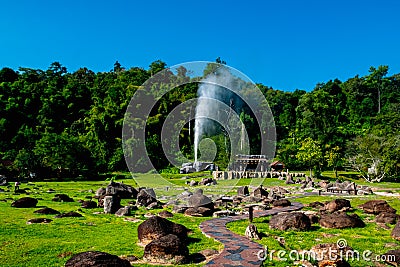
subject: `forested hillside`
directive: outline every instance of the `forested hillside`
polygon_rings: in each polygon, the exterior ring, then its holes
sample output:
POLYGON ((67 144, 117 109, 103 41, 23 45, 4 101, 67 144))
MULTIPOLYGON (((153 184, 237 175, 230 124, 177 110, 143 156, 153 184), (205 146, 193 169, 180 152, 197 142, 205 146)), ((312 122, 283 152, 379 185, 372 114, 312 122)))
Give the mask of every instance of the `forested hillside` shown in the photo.
MULTIPOLYGON (((117 61, 109 72, 95 73, 85 67, 71 73, 58 62, 52 63, 47 70, 21 68, 17 71, 7 68, 0 69, 0 158, 2 162, 0 173, 25 176, 30 172, 35 172, 40 177, 63 175, 74 177, 80 174, 91 175, 101 172, 127 170, 121 143, 121 136, 124 113, 134 93, 148 78, 168 66, 163 61, 154 61, 147 70, 136 67, 125 69, 117 61)), ((261 84, 257 84, 268 101, 274 116, 278 137, 276 158, 283 161, 289 169, 314 169, 318 172, 325 168, 333 169, 350 168, 357 170, 368 180, 400 179, 400 137, 399 133, 400 115, 400 74, 387 76, 388 66, 370 67, 368 75, 361 77, 357 75, 345 81, 333 80, 318 84, 313 88, 291 92, 280 91, 261 84)), ((160 140, 160 130, 167 115, 179 104, 196 97, 197 83, 192 83, 169 93, 160 100, 148 120, 146 132, 146 145, 155 166, 160 170, 170 167, 163 156, 160 140)), ((218 149, 217 163, 226 167, 229 152, 224 149, 224 135, 213 137, 218 149)), ((193 158, 193 140, 183 131, 180 142, 185 157, 193 158)), ((188 77, 184 69, 176 75, 178 79, 197 79, 188 77)), ((246 126, 251 128, 255 121, 247 117, 246 126)), ((251 140, 259 138, 250 134, 255 131, 249 131, 251 140)))

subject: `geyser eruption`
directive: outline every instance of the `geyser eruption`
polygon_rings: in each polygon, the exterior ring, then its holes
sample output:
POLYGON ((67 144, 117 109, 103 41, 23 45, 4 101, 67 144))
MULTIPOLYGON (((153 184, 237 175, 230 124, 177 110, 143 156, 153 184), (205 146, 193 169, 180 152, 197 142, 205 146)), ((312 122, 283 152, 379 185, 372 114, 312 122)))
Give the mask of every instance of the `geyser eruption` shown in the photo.
POLYGON ((219 64, 214 64, 217 68, 204 79, 202 80, 197 92, 198 98, 195 113, 194 142, 194 157, 196 163, 198 160, 198 153, 200 140, 204 134, 212 132, 215 128, 215 124, 211 118, 218 118, 217 122, 221 124, 224 127, 229 127, 229 122, 234 113, 241 107, 241 101, 238 96, 231 91, 232 86, 238 86, 237 79, 231 74, 227 68, 219 64), (221 102, 228 106, 228 110, 221 109, 221 102), (217 85, 222 83, 224 87, 217 85))

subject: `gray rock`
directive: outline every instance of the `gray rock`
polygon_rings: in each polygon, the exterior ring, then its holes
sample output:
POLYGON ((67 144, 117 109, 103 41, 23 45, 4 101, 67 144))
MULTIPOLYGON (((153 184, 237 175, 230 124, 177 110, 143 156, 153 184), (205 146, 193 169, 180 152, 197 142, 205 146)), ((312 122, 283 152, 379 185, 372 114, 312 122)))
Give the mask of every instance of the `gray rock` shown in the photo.
POLYGON ((117 211, 118 211, 121 206, 120 205, 120 200, 118 197, 114 196, 105 196, 103 200, 104 202, 104 213, 109 214, 113 214, 117 211))
POLYGON ((188 202, 188 206, 191 207, 197 208, 198 207, 204 207, 208 208, 212 210, 214 209, 214 204, 212 200, 208 197, 199 192, 198 192, 189 197, 188 202))
POLYGON ((131 214, 131 210, 130 206, 126 206, 124 207, 123 207, 119 209, 115 212, 115 215, 122 217, 123 216, 130 216, 131 214))
POLYGON ((248 186, 241 186, 243 187, 239 187, 237 192, 238 196, 248 196, 249 194, 249 190, 248 186))
POLYGON ((151 188, 147 189, 142 189, 137 196, 137 200, 136 205, 138 206, 142 206, 146 207, 155 202, 157 202, 156 195, 153 189, 151 188))

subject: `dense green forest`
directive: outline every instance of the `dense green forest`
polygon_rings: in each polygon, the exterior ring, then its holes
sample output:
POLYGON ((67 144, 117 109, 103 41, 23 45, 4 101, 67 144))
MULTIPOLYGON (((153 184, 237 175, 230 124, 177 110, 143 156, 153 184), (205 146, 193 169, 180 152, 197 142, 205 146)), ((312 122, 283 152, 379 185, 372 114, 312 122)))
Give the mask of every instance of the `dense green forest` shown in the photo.
MULTIPOLYGON (((95 73, 85 67, 71 73, 58 62, 52 63, 47 70, 21 68, 17 71, 6 67, 0 70, 0 170, 0 174, 15 176, 27 176, 29 172, 35 172, 38 178, 53 176, 91 177, 100 172, 127 171, 121 141, 121 134, 125 111, 133 95, 147 79, 159 71, 167 68, 167 64, 161 61, 154 61, 147 70, 136 67, 125 69, 117 61, 109 72, 95 73)), ((355 169, 368 181, 395 180, 400 179, 400 73, 388 77, 388 66, 370 67, 368 75, 361 77, 357 75, 343 82, 337 79, 318 84, 310 91, 296 90, 288 93, 261 84, 257 84, 268 101, 274 116, 277 134, 277 151, 276 158, 284 162, 289 169, 314 169, 317 175, 322 169, 355 169)), ((173 90, 160 100, 148 119, 146 130, 146 146, 153 163, 158 170, 173 169, 164 157, 160 143, 160 130, 167 115, 179 104, 196 97, 198 84, 190 83, 177 90, 173 90)), ((224 134, 213 137, 218 149, 217 164, 227 167, 229 151, 224 148, 224 134)), ((183 133, 180 142, 182 151, 187 158, 193 158, 193 139, 183 133)), ((189 77, 183 68, 176 75, 178 79, 200 79, 189 77)), ((245 123, 250 130, 255 121, 248 117, 245 123)), ((258 138, 255 130, 250 132, 250 140, 258 138)))

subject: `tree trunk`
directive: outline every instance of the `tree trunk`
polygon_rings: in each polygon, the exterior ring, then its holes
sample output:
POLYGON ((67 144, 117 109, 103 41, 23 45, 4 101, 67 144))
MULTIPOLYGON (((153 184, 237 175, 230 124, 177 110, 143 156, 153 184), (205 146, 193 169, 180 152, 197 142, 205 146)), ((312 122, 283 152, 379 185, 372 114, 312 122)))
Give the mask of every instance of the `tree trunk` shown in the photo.
POLYGON ((335 178, 337 179, 338 178, 337 169, 338 168, 334 168, 335 178))
POLYGON ((310 167, 309 171, 310 169, 310 178, 312 178, 312 167, 310 167))

